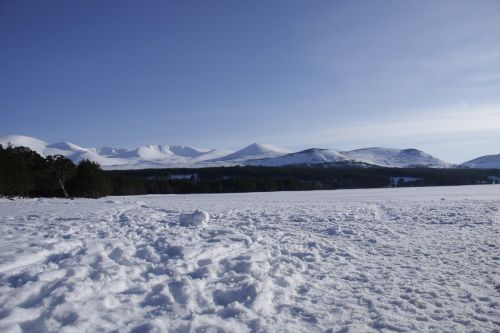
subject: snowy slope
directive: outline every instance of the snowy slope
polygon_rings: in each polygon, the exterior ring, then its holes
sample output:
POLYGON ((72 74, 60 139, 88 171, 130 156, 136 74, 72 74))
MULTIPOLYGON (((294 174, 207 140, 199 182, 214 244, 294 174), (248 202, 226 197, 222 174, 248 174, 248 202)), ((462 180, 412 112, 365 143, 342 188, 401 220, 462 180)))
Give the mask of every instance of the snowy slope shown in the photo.
POLYGON ((446 168, 453 165, 416 149, 367 148, 341 152, 329 149, 320 149, 314 148, 273 158, 252 161, 248 164, 268 166, 278 166, 298 164, 310 165, 313 164, 347 162, 353 165, 362 165, 367 164, 388 167, 410 167, 419 166, 441 168, 446 168))
POLYGON ((135 149, 127 150, 129 149, 119 149, 107 147, 101 149, 98 151, 110 157, 123 158, 131 158, 145 161, 150 160, 152 161, 157 160, 163 160, 173 156, 193 158, 191 157, 197 157, 209 151, 207 150, 185 146, 173 145, 164 144, 166 145, 147 145, 139 147, 135 149))
POLYGON ((213 149, 209 151, 208 151, 197 156, 192 158, 191 160, 195 162, 201 162, 208 161, 221 158, 233 153, 233 151, 226 149, 213 149))
POLYGON ((98 163, 105 168, 109 166, 113 166, 128 165, 134 162, 129 159, 108 157, 100 154, 94 149, 90 148, 85 150, 75 152, 69 155, 64 155, 75 163, 79 163, 82 159, 87 159, 98 163))
POLYGON ((24 146, 22 147, 27 147, 43 156, 48 143, 44 141, 34 138, 26 136, 16 135, 7 135, 9 136, 0 137, 0 144, 5 148, 10 144, 15 147, 24 146))
POLYGON ((220 332, 494 332, 498 331, 500 222, 500 185, 477 186, 232 194, 188 195, 169 195, 66 200, 58 199, 0 200, 0 332, 220 332), (199 227, 186 222, 187 214, 204 216, 199 227))
POLYGON ((27 147, 43 156, 56 155, 61 155, 69 157, 74 154, 81 154, 90 150, 68 142, 62 142, 50 144, 44 141, 34 138, 26 136, 14 135, 4 137, 0 138, 0 144, 6 147, 9 143, 15 146, 22 146, 27 147))
POLYGON ((367 148, 343 152, 341 153, 353 159, 363 162, 375 165, 387 167, 404 167, 421 166, 439 168, 446 168, 451 166, 451 164, 443 161, 433 156, 416 149, 401 149, 385 148, 373 147, 371 148, 367 148))
POLYGON ((42 156, 57 155, 62 155, 67 157, 71 159, 75 162, 80 162, 72 156, 78 156, 90 152, 90 150, 68 142, 58 142, 60 143, 51 144, 47 145, 44 150, 42 156))
MULTIPOLYGON (((204 167, 205 161, 219 158, 232 153, 232 151, 223 149, 216 149, 208 150, 184 146, 168 145, 149 145, 130 150, 114 149, 115 153, 107 155, 118 161, 129 161, 124 163, 119 162, 113 164, 106 164, 105 169, 133 169, 156 168, 165 168, 170 167, 174 168, 183 167, 204 167)), ((213 164, 208 164, 205 166, 210 166, 213 164)), ((107 147, 105 151, 110 150, 107 147)))
POLYGON ((482 156, 472 160, 462 163, 461 166, 463 166, 473 168, 483 168, 500 169, 500 154, 496 154, 498 155, 488 155, 482 156))
POLYGON ((292 152, 291 150, 273 145, 267 144, 254 143, 246 147, 233 153, 215 160, 213 161, 220 161, 235 162, 235 163, 258 159, 270 158, 287 154, 292 152))
POLYGON ((337 151, 329 149, 323 149, 314 148, 292 153, 272 158, 262 159, 248 162, 253 165, 272 166, 297 165, 306 165, 326 163, 332 163, 348 161, 353 160, 348 157, 337 151))

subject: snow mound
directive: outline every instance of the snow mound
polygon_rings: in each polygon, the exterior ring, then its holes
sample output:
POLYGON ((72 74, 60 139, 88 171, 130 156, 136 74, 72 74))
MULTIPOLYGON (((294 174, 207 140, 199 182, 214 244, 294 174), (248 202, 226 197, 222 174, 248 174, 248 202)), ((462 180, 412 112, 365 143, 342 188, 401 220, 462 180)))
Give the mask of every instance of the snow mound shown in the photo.
POLYGON ((486 168, 496 169, 500 169, 500 154, 496 154, 498 155, 488 155, 482 156, 472 160, 462 163, 461 165, 466 167, 475 168, 481 168, 488 169, 486 168))
POLYGON ((208 223, 209 219, 209 214, 205 211, 197 210, 192 213, 188 213, 182 214, 179 217, 179 221, 181 226, 189 227, 190 226, 196 226, 205 225, 208 223))

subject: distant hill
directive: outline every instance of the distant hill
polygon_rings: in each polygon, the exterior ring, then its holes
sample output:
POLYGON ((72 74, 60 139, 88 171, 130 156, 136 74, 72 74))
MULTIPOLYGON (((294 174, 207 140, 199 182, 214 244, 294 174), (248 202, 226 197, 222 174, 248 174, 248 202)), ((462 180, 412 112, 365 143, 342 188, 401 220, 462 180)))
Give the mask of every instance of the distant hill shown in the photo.
POLYGON ((495 154, 497 155, 488 155, 482 156, 466 162, 462 163, 461 166, 472 168, 483 168, 496 169, 500 169, 500 154, 495 154))

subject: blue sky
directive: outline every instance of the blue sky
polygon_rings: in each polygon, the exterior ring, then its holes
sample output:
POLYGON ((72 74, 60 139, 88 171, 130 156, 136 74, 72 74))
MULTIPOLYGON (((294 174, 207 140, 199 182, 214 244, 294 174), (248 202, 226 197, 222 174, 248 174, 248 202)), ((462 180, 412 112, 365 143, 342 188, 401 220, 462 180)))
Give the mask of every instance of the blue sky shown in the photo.
POLYGON ((237 148, 256 141, 280 145, 295 149, 314 147, 349 149, 373 146, 418 148, 452 162, 459 162, 486 154, 500 153, 500 2, 496 0, 462 0, 297 1, 28 1, 2 0, 0 4, 0 135, 24 134, 52 142, 66 140, 85 146, 109 145, 131 147, 151 143, 185 144, 204 147, 237 148))

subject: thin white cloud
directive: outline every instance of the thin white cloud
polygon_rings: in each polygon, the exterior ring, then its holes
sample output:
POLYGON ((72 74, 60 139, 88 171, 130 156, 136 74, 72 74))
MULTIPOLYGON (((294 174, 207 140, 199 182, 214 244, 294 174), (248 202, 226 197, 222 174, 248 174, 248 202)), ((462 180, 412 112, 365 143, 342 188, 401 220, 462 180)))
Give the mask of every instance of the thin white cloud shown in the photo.
POLYGON ((500 106, 495 105, 483 106, 468 106, 463 102, 461 106, 445 107, 419 110, 375 118, 366 118, 354 121, 347 119, 332 120, 322 128, 300 133, 294 133, 294 141, 306 146, 321 146, 342 149, 350 149, 371 146, 408 147, 408 145, 417 148, 427 147, 432 152, 448 152, 448 156, 442 156, 456 162, 477 156, 481 153, 500 153, 500 106), (468 151, 460 151, 460 144, 467 143, 468 151), (484 146, 485 142, 489 142, 489 146, 484 146), (474 141, 478 146, 474 147, 474 141))

